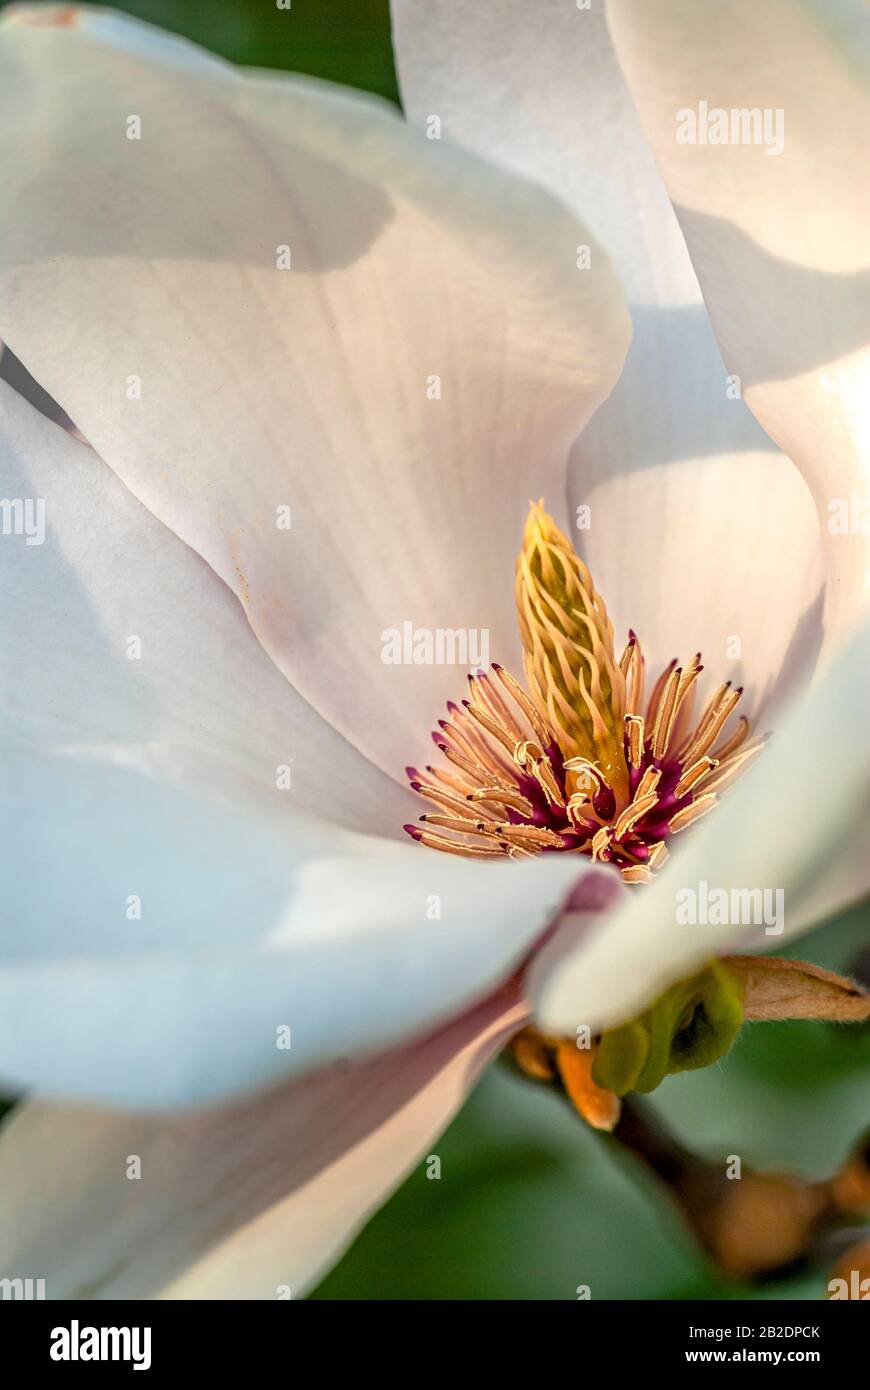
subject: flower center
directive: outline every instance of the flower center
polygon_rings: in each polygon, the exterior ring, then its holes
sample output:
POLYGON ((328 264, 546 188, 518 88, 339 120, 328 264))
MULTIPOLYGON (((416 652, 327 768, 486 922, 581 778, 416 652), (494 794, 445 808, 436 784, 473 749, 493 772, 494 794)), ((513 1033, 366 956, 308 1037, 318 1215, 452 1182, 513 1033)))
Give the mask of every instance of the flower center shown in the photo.
POLYGON ((764 738, 749 741, 750 722, 742 716, 731 732, 725 728, 743 692, 727 682, 716 690, 699 716, 694 711, 701 653, 684 665, 671 661, 645 697, 645 660, 633 631, 619 660, 615 660, 612 625, 585 565, 539 502, 531 508, 516 569, 516 600, 524 654, 525 686, 499 664, 469 677, 469 699, 447 705, 449 716, 432 736, 447 765, 407 769, 412 789, 438 808, 404 828, 413 838, 432 848, 468 857, 523 857, 548 852, 576 852, 613 865, 627 882, 648 882, 668 856, 667 841, 711 811, 725 785, 763 748, 764 738))

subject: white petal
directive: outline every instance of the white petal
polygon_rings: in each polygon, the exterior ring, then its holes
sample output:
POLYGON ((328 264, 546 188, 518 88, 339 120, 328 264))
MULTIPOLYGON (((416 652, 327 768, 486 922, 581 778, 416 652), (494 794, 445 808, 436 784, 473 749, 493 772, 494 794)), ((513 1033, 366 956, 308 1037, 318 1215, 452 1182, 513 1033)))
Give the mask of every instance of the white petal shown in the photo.
POLYGON ((352 748, 292 689, 254 638, 237 599, 206 564, 141 505, 94 453, 47 420, 0 381, 0 496, 23 503, 30 499, 30 536, 6 535, 0 547, 0 610, 7 654, 0 677, 0 728, 4 739, 20 745, 79 752, 128 765, 170 782, 210 787, 240 805, 253 798, 283 818, 302 809, 347 827, 398 836, 416 802, 352 748), (281 767, 289 768, 290 791, 277 789, 281 767))
POLYGON ((796 468, 780 454, 749 451, 728 456, 660 461, 653 467, 611 466, 599 458, 586 461, 586 433, 576 448, 583 467, 574 474, 575 505, 590 507, 590 527, 574 536, 605 600, 619 640, 624 642, 629 627, 637 632, 654 677, 673 656, 683 661, 700 648, 704 664, 700 698, 727 679, 746 688, 741 708, 762 731, 770 727, 773 712, 812 669, 822 643, 823 574, 818 518, 810 493, 796 468))
POLYGON ((536 180, 566 199, 607 247, 629 295, 633 321, 632 345, 620 381, 579 439, 569 472, 569 511, 591 507, 591 527, 574 534, 621 635, 635 627, 655 667, 701 646, 710 683, 736 674, 724 639, 739 636, 743 650, 740 672, 755 696, 780 694, 811 661, 820 637, 818 524, 805 489, 729 385, 686 247, 612 48, 602 3, 587 11, 569 3, 531 5, 527 1, 393 0, 396 53, 405 107, 412 122, 422 125, 437 112, 446 137, 536 180))
POLYGON ((520 864, 470 862, 403 844, 314 828, 296 817, 228 809, 223 802, 85 757, 6 754, 0 783, 0 836, 4 908, 0 946, 0 1087, 110 1103, 152 1107, 199 1103, 261 1087, 340 1058, 354 1058, 417 1035, 473 1003, 518 968, 577 880, 598 874, 588 862, 562 855, 520 864))
POLYGON ((686 0, 667 0, 654 7, 632 0, 618 0, 607 9, 618 53, 680 219, 729 370, 741 375, 746 401, 768 432, 800 467, 814 495, 826 532, 829 572, 827 625, 830 636, 853 621, 865 602, 870 550, 867 527, 829 533, 830 507, 847 508, 854 493, 866 509, 870 472, 870 351, 867 346, 870 288, 867 247, 870 189, 865 143, 870 113, 870 13, 859 0, 740 0, 712 11, 686 0), (699 102, 723 113, 730 143, 702 142, 699 102), (757 110, 768 127, 750 128, 751 139, 730 144, 731 111, 757 110), (681 143, 676 132, 690 136, 693 112, 698 143, 681 143))
POLYGON ((690 306, 698 302, 697 283, 675 219, 613 51, 602 5, 588 10, 550 0, 533 7, 524 0, 492 0, 484 6, 472 0, 391 0, 395 53, 404 109, 411 124, 424 128, 431 115, 439 116, 443 136, 549 188, 576 210, 610 253, 631 302, 690 306))
POLYGON ((0 1072, 7 1084, 139 1104, 180 1103, 264 1084, 329 1057, 401 1038, 448 1014, 503 976, 529 947, 579 868, 567 860, 533 866, 538 879, 515 899, 519 879, 479 878, 490 866, 460 864, 403 842, 396 846, 301 820, 300 808, 361 828, 381 826, 394 834, 420 806, 334 734, 291 689, 252 636, 236 599, 206 565, 142 506, 96 457, 0 383, 3 496, 45 501, 44 542, 30 546, 25 535, 8 535, 0 548, 5 633, 9 635, 2 685, 3 736, 7 745, 0 782, 4 908, 0 978, 0 1072), (276 1050, 276 1027, 291 1021, 293 1051, 276 1050), (276 790, 276 768, 290 764, 291 790, 276 790), (141 638, 142 660, 128 660, 130 636, 141 638), (141 918, 127 918, 132 897, 141 901, 141 918))
POLYGON ((14 1115, 0 1135, 0 1277, 38 1269, 49 1298, 174 1298, 273 1299, 303 1294, 342 1253, 371 1210, 384 1201, 455 1113, 482 1068, 525 1015, 508 996, 491 1001, 439 1033, 404 1050, 316 1075, 234 1108, 172 1119, 30 1104, 14 1115), (132 1154, 141 1160, 141 1179, 127 1177, 132 1154))
POLYGON ((10 147, 0 217, 0 280, 5 304, 0 335, 146 505, 201 553, 242 599, 253 630, 279 666, 340 732, 395 775, 419 750, 419 739, 457 685, 451 666, 384 665, 381 633, 408 620, 418 627, 488 631, 491 655, 512 661, 517 645, 511 599, 513 562, 530 493, 561 491, 569 444, 616 379, 627 346, 628 324, 617 283, 597 245, 591 272, 575 269, 576 245, 591 240, 582 225, 545 194, 408 129, 397 114, 378 102, 302 79, 243 77, 210 65, 183 74, 137 46, 140 28, 115 17, 110 36, 93 17, 85 27, 3 26, 0 65, 10 147), (292 530, 276 527, 279 507, 291 508, 292 530), (133 116, 141 120, 141 140, 125 138, 133 116), (127 399, 130 378, 141 382, 141 399, 127 399))
POLYGON ((626 1021, 669 984, 718 953, 774 948, 870 889, 870 837, 867 796, 870 756, 866 711, 870 695, 870 670, 867 659, 869 631, 865 628, 842 650, 821 681, 798 702, 756 764, 700 826, 686 832, 687 839, 655 883, 643 889, 625 909, 609 917, 573 949, 544 951, 535 961, 530 984, 538 1014, 547 1028, 572 1031, 580 1021, 594 1027, 626 1021), (768 907, 776 909, 776 892, 783 893, 784 930, 770 933, 764 925, 732 920, 722 926, 703 921, 687 926, 679 911, 689 903, 678 895, 691 889, 699 911, 705 889, 768 890, 768 907))

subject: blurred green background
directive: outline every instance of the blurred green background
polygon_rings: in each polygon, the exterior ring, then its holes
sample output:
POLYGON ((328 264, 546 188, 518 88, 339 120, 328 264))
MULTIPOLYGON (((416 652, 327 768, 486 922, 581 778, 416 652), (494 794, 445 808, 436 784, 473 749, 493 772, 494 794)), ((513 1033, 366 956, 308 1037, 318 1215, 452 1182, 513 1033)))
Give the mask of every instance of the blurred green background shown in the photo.
MULTIPOLYGON (((822 1298, 830 1272, 825 1264, 759 1290, 735 1284, 719 1276, 699 1251, 656 1180, 576 1119, 546 1086, 522 1082, 498 1064, 490 1070, 450 1129, 431 1149, 441 1157, 441 1180, 428 1179, 424 1162, 368 1227, 314 1296, 326 1298, 575 1299, 578 1284, 590 1285, 592 1299, 822 1298)), ((744 1165, 820 1179, 831 1175, 870 1123, 870 1028, 797 1023, 747 1025, 730 1054, 716 1067, 668 1078, 651 1099, 655 1111, 689 1148, 712 1161, 739 1154, 744 1165)), ((870 942, 870 916, 865 906, 802 939, 791 953, 841 971, 849 968, 870 942)))
MULTIPOLYGON (((573 1117, 549 1089, 521 1082, 498 1064, 490 1070, 459 1117, 432 1149, 441 1158, 441 1180, 429 1180, 424 1162, 369 1225, 313 1297, 337 1299, 575 1299, 578 1284, 590 1285, 592 1298, 823 1298, 829 1270, 821 1266, 759 1291, 726 1282, 706 1263, 658 1184, 573 1117)), ((870 1122, 870 1030, 799 1023, 749 1026, 724 1062, 703 1072, 670 1078, 654 1096, 654 1107, 688 1146, 711 1159, 737 1153, 746 1164, 823 1178, 835 1168, 870 1122)), ((134 0, 114 7, 180 33, 241 64, 301 71, 398 99, 387 0, 292 0, 291 10, 279 10, 273 0, 134 0)), ((870 944, 870 911, 852 911, 800 943, 800 956, 837 969, 848 969, 870 944)))
MULTIPOLYGON (((249 66, 279 68, 302 72, 374 92, 398 103, 399 98, 391 50, 389 0, 292 0, 290 9, 279 9, 275 0, 122 0, 107 6, 186 37, 236 63, 249 66)), ((0 0, 1 10, 16 0, 0 0)))

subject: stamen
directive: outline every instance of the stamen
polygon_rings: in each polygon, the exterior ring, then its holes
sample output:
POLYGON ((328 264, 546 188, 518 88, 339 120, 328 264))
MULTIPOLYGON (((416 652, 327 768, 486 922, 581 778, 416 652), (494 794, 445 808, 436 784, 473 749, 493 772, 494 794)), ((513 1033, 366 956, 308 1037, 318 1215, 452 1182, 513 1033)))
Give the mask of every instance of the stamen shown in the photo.
POLYGON ((654 845, 650 851, 646 866, 652 871, 659 869, 669 856, 669 851, 665 841, 659 841, 654 845))
POLYGON ((468 785, 466 781, 449 773, 444 769, 436 767, 431 765, 427 765, 425 770, 428 775, 434 778, 460 795, 467 795, 468 791, 468 785))
POLYGON ((742 687, 729 692, 724 696, 704 729, 693 741, 686 753, 686 761, 692 761, 697 757, 705 753, 714 743, 721 729, 742 695, 742 687))
POLYGON ((552 732, 541 716, 528 696, 519 683, 506 669, 493 662, 493 669, 515 701, 530 724, 539 742, 545 746, 552 737, 552 732))
POLYGON ((731 682, 727 681, 713 695, 704 710, 693 733, 683 746, 679 749, 677 755, 682 762, 690 761, 689 754, 691 743, 700 739, 705 733, 721 704, 731 690, 731 682))
POLYGON ((632 883, 648 883, 652 881, 653 875, 648 866, 642 865, 629 865, 621 868, 620 872, 624 881, 632 883))
POLYGON ((656 716, 652 739, 653 756, 658 759, 664 755, 670 735, 676 708, 677 695, 682 681, 683 671, 677 666, 671 673, 665 684, 656 716))
MULTIPOLYGON (((454 707, 456 711, 454 718, 457 726, 461 724, 461 737, 464 742, 464 749, 469 756, 478 761, 499 780, 510 780, 513 776, 513 768, 504 756, 500 748, 490 742, 475 721, 469 717, 465 709, 454 707)), ((446 726, 447 731, 454 726, 446 726)))
POLYGON ((490 713, 479 705, 464 701, 463 703, 469 714, 473 718, 494 738, 508 751, 512 753, 517 740, 490 713))
POLYGON ((613 836, 613 829, 609 826, 605 826, 594 835, 592 841, 592 860, 600 859, 609 854, 610 843, 613 836))
POLYGON ((577 828, 582 828, 587 824, 588 818, 587 812, 591 807, 591 799, 581 793, 575 793, 569 800, 566 810, 573 825, 577 828))
POLYGON ((523 732, 514 716, 496 689, 494 683, 484 674, 477 677, 468 677, 473 699, 476 692, 488 707, 493 717, 516 739, 523 738, 523 732))
POLYGON ((738 727, 734 734, 724 743, 715 750, 717 759, 720 763, 740 748, 747 738, 751 728, 750 721, 742 715, 738 722, 738 727))
POLYGON ((414 839, 426 846, 435 849, 469 858, 478 857, 497 857, 503 852, 497 848, 482 848, 471 846, 455 840, 426 831, 422 830, 417 826, 406 824, 403 828, 414 839))
POLYGON ((688 768, 683 774, 675 788, 674 794, 677 799, 681 799, 705 774, 719 765, 716 760, 705 755, 688 768))
POLYGON ((446 792, 430 784, 415 781, 410 784, 412 790, 427 799, 453 812, 461 818, 470 818, 467 800, 446 792))
POLYGON ((538 505, 532 508, 517 569, 517 605, 525 655, 528 690, 502 665, 468 675, 469 699, 448 705, 449 720, 442 720, 432 737, 449 767, 407 768, 411 788, 437 807, 405 830, 422 844, 467 857, 527 858, 542 853, 577 853, 614 867, 628 884, 647 883, 668 859, 667 840, 699 821, 718 801, 717 792, 751 762, 765 741, 748 742, 750 722, 742 717, 731 734, 722 733, 743 691, 727 682, 716 690, 692 728, 694 704, 703 663, 698 652, 683 666, 673 659, 657 679, 644 709, 645 663, 640 643, 632 631, 618 663, 614 657, 612 629, 603 603, 570 543, 538 505))
POLYGON ((547 829, 526 825, 515 825, 508 822, 502 822, 493 827, 493 832, 498 832, 507 842, 518 844, 523 847, 533 846, 540 849, 554 848, 560 850, 564 848, 564 842, 562 837, 547 829))
POLYGON ((703 669, 700 659, 700 653, 696 653, 689 665, 684 672, 678 692, 672 729, 669 739, 667 752, 673 757, 673 749, 677 748, 687 734, 691 724, 698 679, 703 669))
POLYGON ((727 764, 721 765, 715 776, 708 777, 703 783, 701 789, 705 792, 712 792, 727 784, 740 769, 745 770, 746 765, 761 751, 765 744, 766 740, 762 738, 749 745, 737 754, 731 756, 727 764))
POLYGON ((549 804, 559 809, 564 809, 564 802, 559 784, 549 758, 545 756, 537 745, 529 740, 514 748, 514 757, 520 767, 531 772, 538 781, 547 798, 549 804))
POLYGON ((468 800, 477 803, 491 803, 511 807, 522 815, 531 816, 534 811, 534 806, 528 799, 518 792, 514 792, 501 788, 481 788, 468 794, 468 800))
POLYGON ((486 770, 478 763, 451 749, 447 743, 438 743, 439 750, 456 766, 463 770, 472 780, 472 785, 475 781, 486 786, 498 786, 498 779, 491 773, 486 770))
POLYGON ((717 798, 712 795, 702 797, 673 816, 669 823, 670 833, 676 833, 686 828, 706 814, 717 804, 717 798))
POLYGON ((658 796, 654 793, 631 803, 618 817, 613 830, 614 838, 621 841, 628 833, 657 803, 658 796))
POLYGON ((637 787, 634 798, 635 802, 647 796, 656 790, 661 779, 661 770, 651 766, 646 769, 637 787))
MULTIPOLYGON (((483 821, 475 821, 471 819, 457 818, 445 816, 435 813, 426 813, 420 817, 420 821, 428 825, 451 830, 470 835, 487 833, 483 821)), ((497 825, 493 821, 493 826, 497 825)))
POLYGON ((656 724, 660 703, 666 686, 677 664, 676 659, 672 659, 655 683, 647 708, 647 723, 654 731, 656 724))
MULTIPOLYGON (((642 711, 645 680, 646 663, 640 643, 635 637, 635 647, 631 669, 627 678, 626 705, 626 711, 638 714, 642 711)), ((635 636, 632 632, 630 639, 635 636)))
POLYGON ((625 724, 628 735, 628 742, 629 764, 632 769, 639 769, 642 763, 644 738, 644 719, 638 715, 626 716, 625 724))

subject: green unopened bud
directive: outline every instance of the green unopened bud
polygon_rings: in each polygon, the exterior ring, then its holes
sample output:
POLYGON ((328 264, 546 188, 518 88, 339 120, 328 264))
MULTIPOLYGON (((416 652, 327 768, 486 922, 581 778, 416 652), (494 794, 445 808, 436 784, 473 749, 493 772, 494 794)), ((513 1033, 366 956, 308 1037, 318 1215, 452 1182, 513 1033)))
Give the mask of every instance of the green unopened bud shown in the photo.
POLYGON ((734 1042, 743 1020, 742 983, 737 973, 720 961, 715 961, 691 979, 673 985, 642 1016, 602 1035, 596 1055, 593 1076, 595 1083, 621 1096, 631 1091, 647 1093, 655 1089, 667 1075, 708 1066, 723 1057, 734 1042))

